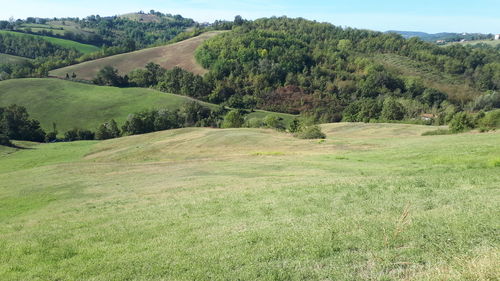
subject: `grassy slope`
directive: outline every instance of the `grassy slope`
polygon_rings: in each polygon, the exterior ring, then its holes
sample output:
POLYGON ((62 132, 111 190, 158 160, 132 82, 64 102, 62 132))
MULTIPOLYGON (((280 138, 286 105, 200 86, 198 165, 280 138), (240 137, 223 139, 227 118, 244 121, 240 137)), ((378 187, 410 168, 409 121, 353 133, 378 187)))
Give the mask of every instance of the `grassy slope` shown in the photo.
POLYGON ((8 31, 0 30, 0 33, 5 33, 14 34, 18 36, 27 36, 38 37, 47 41, 53 44, 61 46, 67 48, 73 48, 85 54, 94 52, 99 50, 99 48, 95 46, 86 44, 79 43, 74 41, 63 39, 51 37, 38 35, 34 35, 8 31))
POLYGON ((0 64, 19 64, 30 60, 30 59, 22 57, 6 54, 0 53, 0 64))
POLYGON ((0 275, 4 280, 366 280, 498 280, 500 256, 498 233, 500 165, 500 133, 423 137, 419 135, 429 127, 394 124, 330 124, 323 127, 330 137, 324 142, 301 140, 269 130, 245 129, 183 129, 99 142, 44 144, 0 157, 0 275))
POLYGON ((481 92, 469 86, 462 77, 448 74, 434 70, 433 68, 417 62, 402 56, 390 54, 382 54, 375 56, 376 61, 404 75, 410 76, 414 76, 422 78, 425 85, 429 87, 434 87, 448 94, 450 98, 460 101, 467 101, 482 94, 481 92))
POLYGON ((178 66, 197 74, 203 74, 207 71, 201 67, 196 61, 194 57, 194 53, 196 49, 203 41, 220 33, 221 32, 208 32, 199 36, 180 42, 164 46, 145 49, 129 53, 116 55, 79 64, 51 71, 50 75, 58 77, 65 77, 66 73, 76 73, 79 79, 83 79, 90 80, 94 78, 98 71, 104 67, 109 65, 117 68, 122 75, 126 74, 135 69, 144 67, 147 63, 152 62, 159 64, 164 68, 169 69, 178 66))
MULTIPOLYGON (((177 109, 184 103, 193 99, 185 97, 142 88, 126 88, 104 87, 79 83, 56 79, 15 79, 0 82, 0 106, 7 106, 13 104, 21 105, 26 107, 31 117, 40 121, 44 129, 51 131, 53 121, 57 124, 58 131, 62 133, 74 127, 83 128, 94 130, 100 124, 113 118, 120 124, 132 113, 148 109, 158 108, 177 109)), ((261 118, 271 113, 264 111, 256 111, 248 116, 261 118)), ((294 115, 282 114, 278 115, 289 121, 294 115)), ((213 104, 203 103, 213 108, 213 104)))

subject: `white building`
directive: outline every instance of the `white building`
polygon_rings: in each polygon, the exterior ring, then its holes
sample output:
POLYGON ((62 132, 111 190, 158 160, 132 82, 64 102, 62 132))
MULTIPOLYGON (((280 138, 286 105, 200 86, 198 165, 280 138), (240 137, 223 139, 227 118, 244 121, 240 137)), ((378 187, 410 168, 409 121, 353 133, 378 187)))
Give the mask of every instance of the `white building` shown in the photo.
POLYGON ((500 40, 500 34, 496 34, 494 38, 496 39, 494 40, 500 40))

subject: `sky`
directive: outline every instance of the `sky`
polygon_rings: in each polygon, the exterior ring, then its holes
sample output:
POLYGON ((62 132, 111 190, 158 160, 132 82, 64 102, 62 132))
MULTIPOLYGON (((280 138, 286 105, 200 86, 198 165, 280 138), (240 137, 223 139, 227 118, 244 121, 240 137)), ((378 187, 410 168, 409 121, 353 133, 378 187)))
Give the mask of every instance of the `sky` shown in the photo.
POLYGON ((239 1, 219 0, 174 0, 144 0, 138 1, 116 0, 0 0, 0 19, 35 17, 84 17, 91 15, 112 16, 141 10, 147 12, 152 9, 165 13, 178 14, 202 22, 212 22, 218 19, 232 20, 236 14, 248 19, 275 16, 302 17, 307 19, 328 22, 338 26, 345 26, 382 31, 392 30, 419 31, 432 33, 441 32, 468 32, 491 33, 500 34, 500 0, 372 0, 333 0, 329 1, 321 0, 267 0, 243 0, 239 1))

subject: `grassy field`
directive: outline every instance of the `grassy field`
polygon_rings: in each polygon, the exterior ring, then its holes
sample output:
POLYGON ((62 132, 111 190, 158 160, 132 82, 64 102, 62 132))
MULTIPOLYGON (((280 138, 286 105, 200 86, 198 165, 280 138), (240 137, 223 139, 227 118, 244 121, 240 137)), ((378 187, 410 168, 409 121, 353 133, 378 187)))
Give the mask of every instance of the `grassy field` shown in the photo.
POLYGON ((476 97, 481 95, 481 92, 468 85, 463 77, 456 75, 452 75, 437 71, 432 67, 402 56, 391 54, 380 54, 375 56, 375 60, 393 70, 404 75, 420 77, 426 86, 435 88, 448 94, 451 99, 462 102, 466 102, 476 97))
POLYGON ((19 36, 28 36, 37 37, 45 40, 53 44, 61 46, 65 48, 73 48, 84 54, 91 53, 99 50, 100 48, 97 47, 92 45, 79 43, 74 41, 63 39, 46 36, 36 35, 27 34, 2 30, 0 30, 0 34, 4 33, 13 34, 19 36))
MULTIPOLYGON (((170 94, 143 88, 125 88, 105 87, 74 82, 57 79, 15 79, 11 80, 0 81, 0 106, 7 106, 14 104, 25 106, 31 117, 40 121, 43 128, 50 132, 54 121, 60 133, 75 127, 94 130, 103 122, 114 119, 120 124, 124 122, 129 114, 148 109, 165 109, 175 110, 192 98, 170 94)), ((264 111, 257 111, 248 115, 251 118, 262 118, 271 113, 264 111)), ((288 121, 292 119, 294 115, 284 114, 276 114, 288 121)), ((216 107, 212 104, 202 103, 210 107, 216 107)))
POLYGON ((197 47, 206 40, 220 33, 221 32, 208 32, 199 36, 180 42, 163 46, 145 49, 129 53, 112 56, 78 64, 51 71, 50 75, 58 77, 65 77, 66 73, 76 73, 79 79, 92 80, 100 69, 109 65, 117 68, 122 75, 126 74, 135 69, 144 67, 147 63, 152 62, 159 64, 164 68, 170 69, 176 66, 180 67, 196 74, 203 74, 207 71, 201 67, 196 61, 194 57, 194 53, 197 47))
POLYGON ((0 53, 0 64, 19 64, 30 60, 30 59, 22 57, 6 54, 0 53))
POLYGON ((500 132, 423 137, 419 135, 430 127, 398 124, 329 124, 322 127, 328 135, 327 141, 300 140, 271 130, 247 129, 182 129, 98 142, 43 144, 21 143, 31 149, 18 150, 0 147, 0 280, 498 280, 500 276, 499 222, 500 132))

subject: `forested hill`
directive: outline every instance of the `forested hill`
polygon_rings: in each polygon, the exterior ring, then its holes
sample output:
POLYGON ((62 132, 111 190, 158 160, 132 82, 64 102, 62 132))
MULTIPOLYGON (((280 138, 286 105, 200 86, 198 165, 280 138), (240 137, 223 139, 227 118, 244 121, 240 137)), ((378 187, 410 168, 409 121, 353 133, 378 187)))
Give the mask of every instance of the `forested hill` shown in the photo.
POLYGON ((486 92, 500 90, 500 52, 492 48, 476 48, 461 46, 440 47, 417 38, 405 39, 401 35, 338 27, 330 24, 283 17, 245 21, 236 21, 232 31, 207 41, 197 51, 197 60, 210 71, 205 79, 213 83, 213 90, 207 99, 217 103, 240 104, 246 101, 257 102, 258 106, 265 109, 295 113, 308 112, 324 122, 344 120, 349 121, 366 121, 372 119, 398 120, 416 118, 422 113, 431 112, 444 118, 447 113, 467 109, 476 110, 497 106, 486 97, 486 92), (422 75, 405 76, 399 71, 390 71, 374 59, 379 54, 387 54, 406 58, 428 69, 442 73, 463 87, 472 87, 477 94, 466 96, 456 96, 454 92, 435 89, 422 75))

